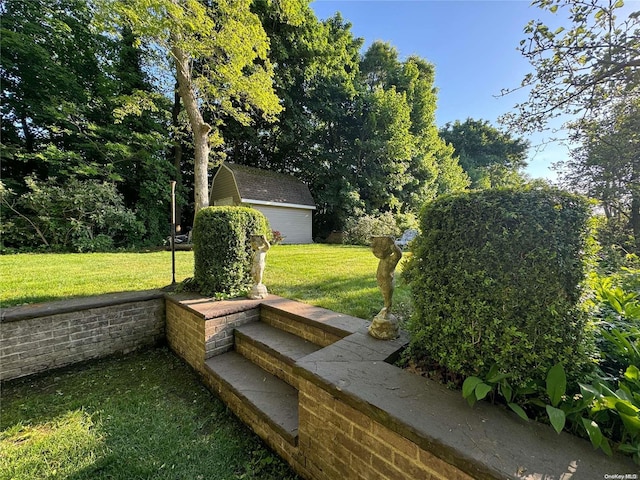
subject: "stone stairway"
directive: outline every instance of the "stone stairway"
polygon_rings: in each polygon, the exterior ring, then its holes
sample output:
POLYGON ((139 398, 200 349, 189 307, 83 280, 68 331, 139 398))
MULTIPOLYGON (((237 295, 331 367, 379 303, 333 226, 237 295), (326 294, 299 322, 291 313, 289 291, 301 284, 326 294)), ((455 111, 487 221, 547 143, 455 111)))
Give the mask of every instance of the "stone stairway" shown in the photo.
POLYGON ((409 341, 405 333, 395 340, 379 341, 367 334, 368 321, 274 296, 262 301, 243 299, 216 301, 185 293, 166 298, 167 337, 170 347, 199 373, 208 387, 222 399, 233 412, 304 478, 311 480, 360 479, 413 480, 420 477, 438 480, 570 478, 576 480, 607 477, 607 472, 634 472, 638 470, 629 458, 609 457, 593 451, 590 442, 564 434, 558 435, 550 426, 523 421, 515 415, 484 402, 479 402, 471 409, 459 393, 392 365, 392 360, 409 341))
MULTIPOLYGON (((261 320, 237 327, 234 331, 234 351, 210 358, 205 363, 205 368, 209 374, 209 382, 232 410, 244 421, 259 433, 263 430, 263 436, 272 437, 275 433, 292 446, 296 446, 298 437, 298 379, 294 371, 296 361, 319 350, 323 347, 261 320)), ((295 318, 288 315, 286 324, 294 327, 288 329, 295 332, 295 318)))

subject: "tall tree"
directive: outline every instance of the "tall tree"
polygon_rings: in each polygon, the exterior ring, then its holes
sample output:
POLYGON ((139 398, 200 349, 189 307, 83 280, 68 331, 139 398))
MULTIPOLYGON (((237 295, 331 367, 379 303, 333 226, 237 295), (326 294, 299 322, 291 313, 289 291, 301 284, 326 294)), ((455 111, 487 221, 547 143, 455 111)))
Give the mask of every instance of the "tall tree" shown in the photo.
POLYGON ((269 46, 267 37, 258 17, 251 12, 251 0, 221 0, 208 4, 195 0, 100 0, 103 24, 120 27, 127 26, 142 41, 163 51, 172 62, 178 83, 178 91, 188 117, 194 144, 194 195, 196 211, 208 205, 208 171, 211 148, 221 147, 223 141, 220 130, 223 115, 228 115, 242 124, 249 124, 254 109, 260 111, 265 118, 272 119, 282 110, 272 87, 272 68, 267 56, 269 46), (207 113, 210 121, 204 121, 207 113))
POLYGON ((354 38, 350 30, 351 26, 338 15, 320 22, 308 6, 302 7, 302 16, 293 20, 282 16, 275 2, 259 1, 254 4, 272 44, 269 55, 274 68, 274 86, 284 108, 277 123, 270 124, 259 118, 255 121, 255 128, 243 126, 231 119, 225 119, 224 133, 227 158, 236 162, 293 174, 309 184, 317 206, 314 216, 314 229, 320 235, 341 227, 345 220, 361 207, 361 202, 349 175, 345 175, 345 162, 349 160, 356 127, 355 111, 356 81, 358 73, 362 40, 354 38))
POLYGON ((89 28, 92 13, 86 2, 79 0, 30 1, 8 0, 2 6, 0 65, 3 161, 2 166, 3 178, 13 179, 17 185, 26 175, 35 175, 40 178, 57 177, 60 181, 76 175, 105 178, 113 174, 113 143, 107 145, 99 139, 99 130, 111 120, 104 101, 110 90, 109 79, 100 68, 99 59, 107 57, 111 50, 110 42, 106 38, 94 34, 89 28))
MULTIPOLYGON (((123 193, 126 206, 135 209, 138 217, 146 226, 146 242, 157 246, 167 237, 168 213, 166 206, 170 201, 169 181, 176 178, 176 169, 167 156, 169 145, 168 113, 170 108, 170 102, 165 96, 157 92, 149 75, 145 70, 147 55, 136 45, 137 40, 129 28, 124 27, 116 47, 116 60, 111 68, 105 65, 114 80, 116 96, 113 101, 116 106, 114 110, 114 123, 109 129, 120 136, 126 130, 127 148, 115 163, 115 170, 120 177, 119 190, 123 193)), ((104 132, 107 139, 110 132, 104 132)))
POLYGON ((505 186, 522 183, 524 180, 520 171, 527 166, 526 155, 530 144, 521 138, 514 138, 510 133, 501 131, 485 120, 476 120, 469 118, 463 122, 458 121, 447 123, 440 131, 441 137, 455 149, 455 155, 459 157, 460 164, 471 179, 473 188, 485 188, 505 186))
MULTIPOLYGON (((515 112, 504 116, 503 121, 511 127, 526 131, 542 130, 552 118, 567 114, 581 118, 593 118, 613 103, 637 97, 640 83, 640 11, 633 12, 624 20, 617 16, 624 4, 622 0, 535 0, 532 4, 559 16, 566 11, 569 26, 555 29, 539 21, 532 20, 524 30, 528 37, 520 42, 521 52, 535 70, 524 77, 520 88, 528 90, 528 100, 517 105, 515 112)), ((514 90, 505 90, 505 94, 514 90)))
POLYGON ((625 18, 623 14, 624 0, 535 0, 533 4, 558 16, 568 13, 568 27, 553 29, 539 21, 531 21, 525 30, 528 37, 521 42, 521 51, 535 69, 522 80, 522 87, 529 89, 528 100, 516 106, 516 112, 505 116, 503 120, 509 125, 522 131, 541 130, 554 117, 568 115, 570 121, 565 124, 575 142, 581 142, 569 162, 565 162, 564 178, 567 184, 596 195, 610 217, 616 211, 628 215, 637 248, 640 229, 640 199, 637 190, 637 169, 636 130, 627 126, 637 126, 635 110, 640 96, 640 11, 633 11, 625 18), (609 195, 620 195, 614 201, 609 195))
POLYGON ((439 137, 435 123, 436 91, 433 85, 435 72, 434 67, 423 59, 413 56, 402 62, 398 59, 398 51, 388 43, 374 42, 363 56, 360 67, 362 85, 365 89, 359 94, 362 101, 362 124, 355 155, 362 166, 367 165, 362 176, 368 180, 361 187, 361 196, 383 195, 384 201, 369 205, 368 214, 386 210, 417 212, 424 202, 435 197, 439 191, 464 188, 468 185, 468 179, 452 156, 452 152, 439 137), (373 184, 376 175, 372 173, 377 171, 381 181, 373 184))
MULTIPOLYGON (((31 189, 25 178, 34 178, 32 185, 63 186, 72 181, 85 185, 87 178, 99 185, 104 181, 115 182, 118 194, 122 194, 125 207, 136 210, 137 217, 144 222, 148 242, 159 244, 167 234, 166 193, 170 171, 164 153, 166 146, 166 99, 152 91, 152 87, 143 71, 142 55, 130 31, 123 30, 122 38, 118 41, 90 28, 93 11, 91 2, 75 0, 33 1, 28 2, 9 0, 3 4, 1 41, 2 119, 2 176, 5 183, 19 195, 31 189), (137 112, 135 117, 127 114, 137 112)), ((134 238, 135 243, 143 242, 141 238, 134 238)))
POLYGON ((571 159, 563 164, 564 170, 562 178, 566 185, 599 200, 606 216, 613 224, 626 225, 634 240, 636 252, 640 252, 640 98, 632 102, 616 104, 609 114, 588 123, 583 121, 573 140, 581 145, 572 151, 571 159))

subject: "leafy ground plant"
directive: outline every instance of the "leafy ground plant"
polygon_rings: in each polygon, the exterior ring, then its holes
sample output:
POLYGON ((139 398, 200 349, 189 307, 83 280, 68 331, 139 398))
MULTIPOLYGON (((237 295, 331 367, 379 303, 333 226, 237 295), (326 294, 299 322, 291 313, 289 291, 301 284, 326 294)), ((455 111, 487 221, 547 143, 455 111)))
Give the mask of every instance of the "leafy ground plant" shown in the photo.
POLYGON ((8 383, 3 386, 0 425, 0 479, 128 479, 141 478, 168 479, 243 479, 294 480, 298 478, 282 460, 272 452, 251 432, 228 412, 224 404, 206 390, 191 370, 166 349, 155 349, 119 358, 113 358, 8 383))
POLYGON ((601 358, 596 372, 573 387, 568 386, 564 366, 560 363, 555 365, 548 371, 544 385, 531 384, 531 388, 514 388, 510 383, 511 374, 501 372, 497 365, 493 366, 485 378, 474 376, 466 378, 462 388, 463 396, 472 404, 487 397, 504 402, 508 407, 525 420, 532 418, 547 420, 559 434, 563 429, 588 438, 595 449, 600 449, 610 456, 614 447, 621 452, 631 456, 640 465, 640 355, 640 308, 637 291, 626 290, 629 285, 637 285, 638 271, 627 269, 622 274, 600 279, 596 283, 596 302, 598 345, 601 358))

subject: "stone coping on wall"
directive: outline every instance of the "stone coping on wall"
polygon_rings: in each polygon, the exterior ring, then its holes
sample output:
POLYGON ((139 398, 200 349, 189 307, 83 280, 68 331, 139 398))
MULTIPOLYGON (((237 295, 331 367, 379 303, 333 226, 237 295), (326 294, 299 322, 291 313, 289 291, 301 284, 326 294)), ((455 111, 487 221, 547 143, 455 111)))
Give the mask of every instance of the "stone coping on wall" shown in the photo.
POLYGON ((128 303, 152 300, 162 298, 165 294, 164 290, 156 289, 151 290, 120 292, 87 297, 81 297, 61 300, 43 303, 37 303, 6 308, 2 308, 0 314, 0 323, 11 322, 61 314, 128 303))
POLYGON ((230 315, 259 307, 265 309, 274 309, 287 314, 292 320, 310 325, 321 325, 323 329, 342 337, 347 336, 370 324, 366 320, 303 303, 291 300, 271 294, 265 299, 254 300, 246 298, 236 298, 224 300, 215 300, 197 295, 192 293, 182 292, 183 293, 167 294, 166 299, 179 305, 205 320, 230 315))
POLYGON ((296 364, 295 373, 321 387, 335 397, 452 465, 478 479, 494 479, 505 478, 539 480, 558 480, 601 479, 614 474, 633 474, 638 469, 629 458, 618 456, 608 457, 600 451, 594 451, 588 441, 563 432, 559 435, 549 426, 532 421, 526 422, 505 409, 479 401, 472 409, 457 391, 452 391, 439 384, 384 362, 406 343, 404 335, 396 341, 388 342, 377 340, 367 334, 366 327, 331 345, 300 359, 296 364))
POLYGON ((224 300, 216 300, 192 293, 186 292, 179 293, 170 293, 165 296, 166 300, 175 303, 188 310, 200 318, 205 320, 224 316, 246 311, 258 307, 264 300, 254 300, 241 297, 224 300))

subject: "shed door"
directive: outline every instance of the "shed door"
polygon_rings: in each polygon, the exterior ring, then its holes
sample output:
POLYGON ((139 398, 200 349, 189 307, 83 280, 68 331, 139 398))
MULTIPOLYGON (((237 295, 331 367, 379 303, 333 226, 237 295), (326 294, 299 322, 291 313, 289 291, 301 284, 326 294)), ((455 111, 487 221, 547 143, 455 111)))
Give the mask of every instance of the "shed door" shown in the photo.
POLYGON ((292 208, 288 207, 280 207, 257 205, 251 205, 255 208, 260 211, 268 218, 271 228, 280 232, 284 238, 282 243, 287 244, 304 244, 313 243, 312 236, 312 210, 292 208))

